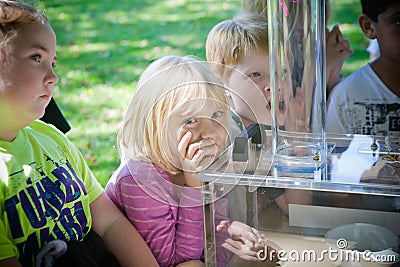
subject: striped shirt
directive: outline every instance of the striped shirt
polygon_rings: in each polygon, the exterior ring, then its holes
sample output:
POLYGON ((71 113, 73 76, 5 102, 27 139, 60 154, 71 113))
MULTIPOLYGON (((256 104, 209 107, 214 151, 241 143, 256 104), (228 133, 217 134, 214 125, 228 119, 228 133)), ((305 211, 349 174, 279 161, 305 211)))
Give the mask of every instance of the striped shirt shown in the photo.
POLYGON ((148 163, 136 161, 130 161, 125 165, 121 166, 114 174, 106 186, 106 193, 117 206, 123 211, 145 240, 152 251, 160 266, 165 266, 176 265, 187 260, 202 259, 204 246, 203 239, 202 206, 201 195, 200 190, 187 187, 180 188, 173 184, 167 172, 156 166, 148 163))

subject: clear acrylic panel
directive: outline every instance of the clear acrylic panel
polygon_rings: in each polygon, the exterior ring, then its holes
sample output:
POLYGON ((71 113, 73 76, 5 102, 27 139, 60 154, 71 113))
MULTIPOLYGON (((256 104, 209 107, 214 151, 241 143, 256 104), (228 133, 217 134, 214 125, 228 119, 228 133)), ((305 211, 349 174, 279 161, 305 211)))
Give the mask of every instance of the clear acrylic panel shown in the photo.
MULTIPOLYGON (((352 229, 363 224, 360 229, 384 229, 393 233, 389 235, 392 240, 400 235, 400 142, 398 138, 358 135, 333 135, 327 134, 326 139, 329 150, 327 161, 327 179, 319 181, 305 177, 300 171, 297 177, 291 173, 286 176, 276 176, 271 166, 272 156, 271 149, 258 148, 256 144, 249 144, 249 156, 246 162, 232 160, 232 147, 228 148, 222 156, 199 176, 205 186, 202 191, 204 207, 206 245, 207 251, 206 260, 207 266, 280 266, 274 261, 262 260, 255 262, 246 261, 232 254, 227 258, 221 251, 221 235, 217 230, 221 220, 217 212, 221 205, 227 205, 228 218, 233 221, 239 221, 256 228, 268 238, 287 252, 293 252, 294 257, 303 253, 314 253, 311 259, 288 258, 283 266, 338 266, 343 263, 325 256, 324 251, 339 249, 331 240, 324 237, 331 231, 338 231, 347 225, 352 229)), ((379 253, 398 252, 398 248, 391 245, 390 248, 379 248, 379 253)), ((312 135, 303 133, 304 142, 308 142, 312 135)), ((354 242, 344 233, 349 246, 354 242)), ((366 262, 357 262, 358 266, 368 266, 366 262)))
POLYGON ((273 151, 275 158, 274 166, 277 176, 291 175, 307 177, 319 180, 326 178, 326 171, 327 149, 325 135, 326 96, 325 89, 325 8, 325 1, 309 0, 268 0, 269 45, 271 82, 271 100, 273 151), (307 133, 307 138, 302 134, 296 133, 307 133))

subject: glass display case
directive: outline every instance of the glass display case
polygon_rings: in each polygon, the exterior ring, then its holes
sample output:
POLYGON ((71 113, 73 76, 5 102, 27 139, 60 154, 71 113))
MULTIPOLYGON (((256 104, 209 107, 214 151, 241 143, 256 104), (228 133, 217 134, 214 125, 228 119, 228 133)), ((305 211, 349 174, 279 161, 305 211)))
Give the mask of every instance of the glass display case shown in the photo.
POLYGON ((199 176, 203 184, 202 197, 204 206, 205 260, 207 266, 383 266, 397 265, 399 260, 400 212, 400 139, 359 135, 327 135, 328 152, 327 163, 327 178, 322 180, 312 174, 318 170, 318 164, 313 166, 312 146, 305 146, 298 151, 292 151, 299 159, 298 163, 303 169, 290 174, 290 171, 282 172, 281 161, 275 162, 268 142, 272 136, 270 130, 265 130, 265 144, 255 144, 248 139, 236 138, 235 142, 206 170, 199 176), (279 249, 269 248, 257 252, 258 261, 245 261, 232 254, 226 260, 226 253, 220 247, 225 238, 219 234, 218 226, 224 219, 242 222, 257 229, 277 245, 279 249), (269 257, 270 252, 275 252, 274 256, 269 257))
MULTIPOLYGON (((272 119, 271 126, 251 125, 239 135, 217 160, 198 176, 202 183, 203 216, 205 243, 205 261, 207 266, 383 266, 399 265, 400 257, 400 139, 397 133, 379 132, 380 136, 358 135, 330 135, 326 133, 326 74, 325 1, 315 0, 268 0, 269 63, 271 100, 270 110, 272 119), (225 229, 234 222, 242 226, 239 236, 246 235, 246 226, 252 226, 265 236, 264 243, 270 245, 253 248, 253 261, 246 261, 236 253, 229 254, 225 249, 227 241, 237 246, 242 240, 225 229), (232 243, 232 238, 239 243, 232 243)), ((372 117, 367 126, 376 121, 372 117)))

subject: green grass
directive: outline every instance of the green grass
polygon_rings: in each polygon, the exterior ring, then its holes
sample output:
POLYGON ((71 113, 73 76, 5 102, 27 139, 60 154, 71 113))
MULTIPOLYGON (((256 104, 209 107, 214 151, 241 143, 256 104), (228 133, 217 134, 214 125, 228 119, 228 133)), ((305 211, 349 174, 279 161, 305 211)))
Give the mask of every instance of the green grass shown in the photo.
MULTIPOLYGON (((139 76, 149 63, 156 58, 166 54, 193 55, 205 60, 205 42, 208 32, 215 24, 236 14, 241 8, 240 0, 119 0, 78 0, 43 0, 39 3, 45 10, 57 35, 57 51, 58 60, 57 71, 60 80, 54 94, 56 99, 72 127, 69 137, 83 153, 89 165, 102 185, 104 186, 113 172, 119 166, 119 158, 116 146, 116 134, 139 76)), ((366 63, 368 55, 365 51, 367 40, 358 28, 357 17, 360 12, 359 0, 342 0, 340 1, 331 1, 332 8, 331 25, 339 21, 344 35, 351 40, 351 44, 356 53, 346 61, 342 72, 347 75, 366 63)))

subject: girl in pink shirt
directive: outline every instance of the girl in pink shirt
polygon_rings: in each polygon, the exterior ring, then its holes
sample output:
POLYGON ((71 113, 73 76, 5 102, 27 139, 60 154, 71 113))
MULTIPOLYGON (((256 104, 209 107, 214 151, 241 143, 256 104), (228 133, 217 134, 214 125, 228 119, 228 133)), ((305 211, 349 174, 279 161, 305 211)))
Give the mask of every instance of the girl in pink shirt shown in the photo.
MULTIPOLYGON (((137 88, 129 106, 119 133, 118 141, 121 158, 121 165, 107 184, 106 192, 111 199, 126 215, 146 241, 161 266, 174 266, 185 262, 195 266, 202 266, 204 243, 203 237, 202 204, 200 190, 201 184, 196 175, 209 165, 226 147, 228 140, 229 107, 223 89, 206 65, 190 57, 166 56, 153 62, 143 73, 138 83, 137 88)), ((222 232, 226 237, 218 239, 225 248, 244 248, 238 254, 244 258, 256 258, 260 236, 255 229, 248 227, 244 231, 250 232, 254 238, 249 249, 248 243, 241 239, 227 236, 230 231, 222 232), (230 244, 223 244, 227 239, 230 244), (231 246, 234 241, 237 245, 231 246)), ((221 219, 226 219, 225 200, 221 199, 219 212, 221 219)), ((229 252, 220 246, 216 249, 227 257, 220 257, 227 261, 229 252)), ((236 249, 230 250, 237 253, 236 249)), ((222 261, 219 265, 226 264, 222 261)))

